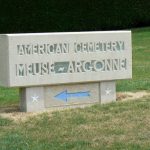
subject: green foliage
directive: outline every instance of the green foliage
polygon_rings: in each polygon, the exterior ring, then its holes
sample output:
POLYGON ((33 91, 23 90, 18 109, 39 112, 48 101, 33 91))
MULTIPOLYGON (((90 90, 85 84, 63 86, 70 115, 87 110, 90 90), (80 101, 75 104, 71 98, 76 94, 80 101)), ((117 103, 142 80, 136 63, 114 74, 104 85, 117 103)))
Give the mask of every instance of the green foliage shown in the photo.
POLYGON ((150 4, 150 0, 124 0, 126 1, 120 0, 77 0, 73 1, 67 0, 58 0, 60 1, 52 0, 10 0, 8 1, 0 0, 0 33, 4 33, 41 32, 48 32, 71 31, 76 31, 99 30, 104 30, 121 29, 134 27, 141 26, 148 26, 150 23, 150 10, 149 12, 150 4))

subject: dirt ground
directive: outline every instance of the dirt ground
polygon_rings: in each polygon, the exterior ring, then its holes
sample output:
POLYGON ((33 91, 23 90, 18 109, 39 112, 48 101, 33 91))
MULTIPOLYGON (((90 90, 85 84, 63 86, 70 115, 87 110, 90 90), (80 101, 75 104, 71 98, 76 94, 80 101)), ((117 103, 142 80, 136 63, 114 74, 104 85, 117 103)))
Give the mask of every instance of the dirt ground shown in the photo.
MULTIPOLYGON (((0 116, 2 117, 11 119, 15 121, 24 121, 29 117, 35 116, 44 112, 40 112, 36 113, 38 112, 30 113, 20 112, 18 106, 13 106, 11 107, 0 108, 0 116)), ((136 92, 118 92, 117 95, 117 101, 137 100, 141 98, 146 96, 150 96, 150 92, 144 91, 140 91, 136 92)), ((49 112, 49 113, 55 110, 49 110, 51 109, 44 111, 45 112, 49 112)))
POLYGON ((146 96, 150 96, 150 92, 144 91, 139 91, 137 92, 118 92, 117 95, 117 101, 123 101, 132 100, 136 100, 146 96))

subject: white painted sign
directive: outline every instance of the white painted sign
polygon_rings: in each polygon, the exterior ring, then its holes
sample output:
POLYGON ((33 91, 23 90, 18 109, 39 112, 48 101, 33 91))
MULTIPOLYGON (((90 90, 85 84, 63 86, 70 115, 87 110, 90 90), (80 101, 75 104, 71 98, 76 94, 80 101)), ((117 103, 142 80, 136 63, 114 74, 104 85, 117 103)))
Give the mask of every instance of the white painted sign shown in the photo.
POLYGON ((23 34, 10 34, 0 35, 0 85, 12 87, 30 86, 39 85, 47 85, 75 83, 92 82, 111 80, 123 79, 132 78, 132 59, 131 36, 131 31, 109 31, 107 32, 81 32, 59 33, 45 33, 23 34))

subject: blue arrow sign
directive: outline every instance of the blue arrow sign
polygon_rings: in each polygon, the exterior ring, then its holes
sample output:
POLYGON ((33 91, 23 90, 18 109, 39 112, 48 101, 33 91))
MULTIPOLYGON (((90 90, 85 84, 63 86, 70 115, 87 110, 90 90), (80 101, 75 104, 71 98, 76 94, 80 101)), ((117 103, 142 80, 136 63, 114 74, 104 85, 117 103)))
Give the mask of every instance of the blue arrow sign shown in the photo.
POLYGON ((66 102, 68 101, 68 98, 75 97, 79 98, 80 97, 89 97, 90 96, 90 92, 89 91, 83 92, 69 93, 68 94, 67 90, 64 91, 56 95, 55 98, 62 100, 66 102))

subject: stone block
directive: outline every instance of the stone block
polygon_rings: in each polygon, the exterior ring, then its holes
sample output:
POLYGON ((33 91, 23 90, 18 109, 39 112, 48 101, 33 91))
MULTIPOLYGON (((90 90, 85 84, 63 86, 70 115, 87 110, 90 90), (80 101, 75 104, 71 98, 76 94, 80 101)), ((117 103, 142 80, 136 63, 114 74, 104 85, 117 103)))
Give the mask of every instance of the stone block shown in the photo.
POLYGON ((116 100, 116 85, 115 81, 107 81, 105 82, 100 82, 100 90, 99 88, 100 92, 99 90, 100 96, 100 103, 103 104, 110 103, 111 102, 115 102, 116 100))
POLYGON ((42 87, 29 87, 27 88, 21 88, 20 91, 21 107, 21 111, 30 112, 35 112, 45 110, 44 101, 44 88, 42 87))

